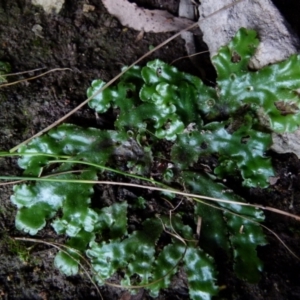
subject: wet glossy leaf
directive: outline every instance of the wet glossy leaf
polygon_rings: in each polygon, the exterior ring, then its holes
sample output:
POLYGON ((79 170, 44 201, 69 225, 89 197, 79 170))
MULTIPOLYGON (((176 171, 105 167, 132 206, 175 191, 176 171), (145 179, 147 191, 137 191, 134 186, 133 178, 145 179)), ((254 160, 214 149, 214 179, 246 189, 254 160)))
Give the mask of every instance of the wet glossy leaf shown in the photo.
POLYGON ((77 235, 68 240, 66 244, 67 247, 63 247, 57 254, 54 261, 54 265, 63 273, 68 276, 75 275, 78 273, 79 265, 82 260, 82 256, 83 252, 86 248, 90 240, 94 238, 94 234, 81 230, 77 235))
MULTIPOLYGON (((82 160, 101 165, 105 165, 109 160, 117 155, 116 150, 119 149, 123 149, 125 157, 127 155, 126 159, 134 159, 134 152, 131 156, 130 147, 127 146, 130 137, 127 132, 118 132, 111 130, 101 130, 94 128, 84 128, 71 124, 64 124, 52 130, 47 134, 34 140, 26 146, 22 146, 19 150, 20 155, 27 153, 17 161, 21 168, 25 169, 24 174, 32 176, 39 176, 45 166, 52 160, 56 159, 63 155, 71 158, 74 160, 82 160), (41 154, 53 154, 53 156, 47 156, 41 154), (127 148, 129 152, 125 153, 127 148)), ((69 168, 65 166, 60 169, 69 168)))
POLYGON ((109 235, 111 239, 121 238, 123 236, 127 234, 127 206, 128 208, 127 202, 123 202, 121 203, 116 203, 108 207, 103 208, 98 214, 97 219, 96 229, 102 231, 109 230, 109 235))
POLYGON ((188 247, 184 259, 185 264, 184 268, 187 274, 189 293, 191 299, 196 300, 213 299, 211 298, 218 293, 218 288, 215 284, 216 277, 216 273, 213 261, 211 257, 205 253, 201 249, 194 247, 188 247))
POLYGON ((181 242, 175 240, 175 242, 164 247, 160 252, 158 256, 153 265, 153 269, 151 281, 155 283, 150 285, 150 293, 152 297, 157 297, 161 289, 166 288, 170 285, 173 276, 178 270, 178 265, 182 258, 185 250, 181 242))
MULTIPOLYGON (((35 184, 29 185, 23 184, 14 187, 14 194, 11 198, 11 201, 18 206, 19 210, 16 219, 16 227, 34 235, 46 225, 46 219, 51 218, 61 207, 64 214, 62 220, 66 221, 65 230, 72 236, 76 234, 82 226, 87 229, 91 229, 91 223, 90 216, 88 216, 88 205, 90 201, 90 197, 93 192, 91 185, 83 184, 66 183, 57 181, 58 182, 38 182, 35 184)), ((95 171, 88 171, 90 172, 85 172, 80 176, 70 174, 57 176, 55 177, 57 180, 62 179, 95 179, 95 171)), ((62 226, 61 224, 60 229, 62 234, 62 226)))
POLYGON ((248 63, 256 48, 259 43, 254 30, 240 29, 236 36, 228 45, 221 48, 216 56, 212 60, 216 68, 218 75, 218 92, 219 98, 215 107, 210 113, 212 115, 220 113, 230 115, 234 114, 239 108, 245 105, 249 105, 252 109, 257 110, 262 109, 267 119, 272 130, 278 132, 295 131, 300 124, 300 114, 299 110, 300 100, 298 90, 300 87, 300 55, 294 55, 282 62, 266 67, 254 72, 249 70, 248 63), (289 106, 291 102, 295 108, 292 112, 283 112, 275 103, 282 102, 283 106, 289 106))
POLYGON ((160 221, 155 219, 148 219, 143 224, 143 230, 133 232, 127 239, 123 241, 122 246, 129 257, 128 263, 129 262, 127 271, 125 273, 125 279, 123 280, 123 284, 128 285, 132 285, 131 278, 134 274, 139 275, 141 284, 147 284, 151 276, 152 266, 155 260, 155 245, 162 231, 162 227, 160 221))
POLYGON ((80 259, 77 253, 70 250, 65 252, 60 251, 55 257, 54 262, 55 267, 61 271, 64 274, 68 276, 76 275, 78 272, 78 260, 80 259))
POLYGON ((46 219, 52 216, 53 214, 52 208, 51 208, 49 204, 40 202, 33 205, 29 207, 23 207, 18 210, 15 221, 16 228, 30 234, 30 235, 34 235, 46 225, 46 219))
POLYGON ((100 113, 104 113, 109 109, 111 105, 111 101, 114 96, 116 92, 111 88, 106 88, 103 92, 99 93, 101 89, 105 84, 106 83, 99 79, 93 81, 90 88, 87 91, 87 95, 89 98, 98 93, 97 95, 92 98, 89 102, 89 106, 97 112, 100 113))
POLYGON ((184 133, 178 136, 178 140, 174 145, 171 152, 172 160, 177 162, 180 168, 186 168, 193 165, 197 161, 200 156, 212 154, 218 154, 219 165, 213 170, 220 178, 224 178, 228 175, 241 174, 244 186, 253 187, 259 186, 263 188, 269 186, 269 178, 274 175, 273 167, 269 158, 265 157, 265 153, 271 144, 271 138, 270 134, 259 132, 253 129, 251 122, 247 124, 247 120, 245 120, 242 126, 237 129, 233 133, 229 133, 226 129, 230 123, 228 122, 212 122, 202 127, 202 131, 194 131, 190 133, 184 133))
POLYGON ((126 257, 126 253, 124 252, 124 248, 120 246, 121 240, 115 240, 107 243, 105 242, 98 243, 94 242, 90 242, 90 249, 87 250, 86 253, 92 264, 93 269, 95 273, 95 277, 97 281, 100 285, 104 284, 104 281, 109 278, 116 273, 117 270, 121 268, 126 266, 127 262, 126 257))
POLYGON ((195 193, 223 200, 227 200, 234 201, 231 203, 213 202, 212 204, 218 208, 223 208, 227 210, 223 211, 222 209, 216 212, 212 212, 213 208, 209 209, 212 214, 206 214, 208 209, 204 203, 199 202, 195 207, 195 211, 196 215, 202 218, 202 224, 203 232, 200 236, 204 238, 204 241, 209 243, 203 247, 212 253, 219 247, 224 249, 229 255, 230 247, 232 248, 232 254, 234 261, 234 268, 238 276, 252 282, 257 282, 260 276, 262 269, 262 263, 257 256, 256 250, 257 246, 261 246, 266 244, 265 237, 259 223, 265 219, 262 211, 253 207, 243 206, 234 202, 244 202, 242 198, 227 190, 225 186, 219 183, 215 182, 205 174, 200 175, 196 175, 191 172, 183 172, 185 182, 192 192, 195 193))

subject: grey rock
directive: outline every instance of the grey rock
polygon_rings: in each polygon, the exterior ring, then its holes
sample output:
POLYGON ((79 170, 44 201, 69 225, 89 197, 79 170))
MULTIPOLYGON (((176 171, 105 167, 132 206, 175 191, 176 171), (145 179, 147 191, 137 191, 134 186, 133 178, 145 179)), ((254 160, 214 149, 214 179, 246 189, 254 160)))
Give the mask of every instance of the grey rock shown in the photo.
POLYGON ((252 59, 249 66, 254 69, 259 69, 266 65, 278 62, 283 60, 295 53, 300 49, 300 43, 298 38, 290 29, 288 24, 278 10, 270 0, 245 0, 237 2, 232 0, 202 0, 199 9, 200 19, 199 26, 203 33, 203 38, 210 50, 211 56, 215 55, 220 47, 227 44, 241 27, 257 30, 261 43, 257 50, 255 55, 252 59), (232 6, 207 19, 203 19, 218 9, 235 2, 237 3, 232 6))

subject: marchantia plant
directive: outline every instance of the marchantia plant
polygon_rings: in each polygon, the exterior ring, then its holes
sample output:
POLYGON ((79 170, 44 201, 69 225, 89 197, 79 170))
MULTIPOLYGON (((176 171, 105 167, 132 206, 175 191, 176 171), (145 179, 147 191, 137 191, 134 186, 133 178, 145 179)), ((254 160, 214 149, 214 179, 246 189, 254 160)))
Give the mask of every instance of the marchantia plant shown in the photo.
MULTIPOLYGON (((124 275, 121 284, 127 287, 140 286, 148 289, 151 296, 156 297, 162 289, 169 287, 173 277, 181 267, 186 273, 190 299, 209 299, 218 293, 217 279, 218 269, 213 258, 220 249, 226 252, 238 277, 256 282, 262 270, 262 263, 257 256, 255 247, 267 243, 259 223, 265 219, 261 210, 234 203, 245 201, 229 190, 221 181, 230 175, 241 179, 244 186, 266 188, 270 176, 274 175, 271 160, 264 154, 271 144, 271 132, 294 131, 299 125, 300 56, 295 55, 283 62, 253 72, 248 70, 248 63, 259 43, 255 31, 241 29, 229 44, 221 49, 212 60, 218 75, 216 88, 205 86, 199 78, 183 73, 159 60, 150 61, 145 67, 135 66, 123 75, 117 85, 106 89, 88 103, 98 113, 104 113, 110 110, 117 113, 114 130, 102 130, 94 128, 84 128, 69 124, 64 124, 35 139, 29 144, 20 148, 19 164, 26 176, 47 176, 45 181, 15 185, 12 201, 18 208, 16 219, 17 228, 35 236, 50 219, 57 234, 69 236, 67 244, 71 248, 65 252, 61 251, 56 255, 55 264, 64 274, 71 275, 78 273, 80 255, 86 255, 90 262, 96 280, 101 286, 119 270, 124 275), (69 180, 105 180, 129 182, 151 185, 152 177, 164 187, 176 185, 192 193, 223 199, 231 199, 233 203, 215 203, 195 199, 191 202, 185 199, 169 218, 169 211, 179 203, 178 197, 171 197, 171 193, 145 192, 135 189, 110 205, 101 203, 95 196, 93 184, 65 182, 69 180), (197 163, 201 157, 213 155, 217 160, 216 168, 209 173, 199 170, 197 163), (200 242, 194 237, 198 218, 202 219, 200 242), (192 210, 194 214, 194 224, 186 221, 192 210), (262 115, 269 125, 261 124, 262 115), (159 211, 150 210, 153 204, 159 211), (145 184, 140 178, 148 178, 145 184)), ((94 80, 88 91, 88 96, 92 95, 104 85, 103 80, 94 80)))

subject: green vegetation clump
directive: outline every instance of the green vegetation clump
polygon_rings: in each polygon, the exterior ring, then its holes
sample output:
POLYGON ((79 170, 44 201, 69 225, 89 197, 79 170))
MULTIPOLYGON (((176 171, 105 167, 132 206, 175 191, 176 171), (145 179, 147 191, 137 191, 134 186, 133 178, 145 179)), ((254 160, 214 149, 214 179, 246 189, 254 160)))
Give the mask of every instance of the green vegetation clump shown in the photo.
POLYGON ((6 74, 7 74, 11 71, 11 67, 9 63, 0 61, 0 84, 7 82, 5 75, 6 74))
MULTIPOLYGON (((267 243, 259 223, 265 219, 261 210, 243 205, 244 200, 226 187, 223 179, 233 177, 247 187, 268 187, 269 177, 274 174, 271 160, 265 154, 271 144, 271 132, 294 131, 299 125, 300 56, 293 56, 287 61, 252 72, 248 70, 248 63, 259 43, 253 30, 241 29, 228 46, 222 47, 213 60, 218 76, 215 88, 207 86, 197 77, 181 72, 159 60, 150 61, 145 67, 134 66, 123 75, 117 85, 110 87, 93 97, 89 104, 97 113, 106 113, 109 109, 117 113, 113 130, 102 130, 94 128, 84 128, 70 124, 63 124, 19 149, 19 163, 27 177, 45 175, 33 184, 20 184, 15 186, 12 201, 18 208, 16 227, 34 236, 50 219, 57 234, 66 235, 68 250, 59 251, 55 259, 55 265, 67 275, 77 274, 82 255, 87 255, 96 280, 101 286, 119 270, 123 274, 121 284, 126 287, 138 286, 145 287, 154 298, 160 290, 169 286, 174 275, 181 269, 185 271, 191 299, 209 299, 218 293, 217 279, 218 269, 213 258, 220 251, 227 254, 238 277, 254 282, 258 280, 262 269, 262 263, 257 256, 255 247, 267 243), (152 192, 151 196, 141 192, 135 197, 126 195, 109 205, 100 203, 93 187, 96 180, 120 181, 168 188, 169 192, 152 192), (172 193, 179 190, 225 200, 232 202, 212 202, 194 197, 184 198, 182 203, 172 193), (216 162, 215 168, 209 172, 198 161, 204 157, 213 157, 216 162), (200 219, 202 224, 200 240, 196 229, 200 219), (137 225, 133 215, 144 216, 137 225), (268 122, 267 126, 260 121, 262 114, 268 122), (155 205, 160 211, 153 211, 153 200, 155 205)), ((106 84, 101 80, 94 80, 87 93, 90 98, 106 84)))

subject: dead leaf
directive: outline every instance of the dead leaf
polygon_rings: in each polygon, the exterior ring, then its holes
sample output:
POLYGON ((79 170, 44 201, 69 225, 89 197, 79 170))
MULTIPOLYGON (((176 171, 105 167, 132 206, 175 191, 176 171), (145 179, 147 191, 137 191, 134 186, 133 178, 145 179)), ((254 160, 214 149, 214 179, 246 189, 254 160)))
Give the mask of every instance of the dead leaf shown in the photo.
POLYGON ((144 35, 144 30, 141 30, 137 36, 135 40, 135 42, 137 42, 143 39, 144 35))
POLYGON ((282 101, 278 101, 274 102, 275 107, 280 111, 281 115, 286 116, 284 115, 294 114, 298 112, 299 110, 299 108, 296 103, 291 101, 287 101, 281 100, 282 101))
POLYGON ((278 177, 272 176, 270 177, 269 178, 269 184, 271 185, 275 185, 280 178, 281 177, 276 176, 278 177))
POLYGON ((134 295, 132 295, 127 291, 124 292, 121 296, 119 300, 139 300, 143 299, 144 291, 144 289, 140 289, 138 293, 134 295))
POLYGON ((83 12, 86 13, 91 12, 95 10, 95 6, 87 4, 83 4, 83 12))
POLYGON ((130 300, 131 298, 131 294, 127 291, 125 291, 121 296, 119 299, 120 300, 130 300))
POLYGON ((150 10, 138 7, 135 3, 131 3, 126 0, 101 0, 109 13, 117 18, 123 26, 129 27, 138 31, 152 32, 157 33, 164 32, 179 31, 195 23, 190 20, 183 18, 176 17, 164 10, 150 10))

